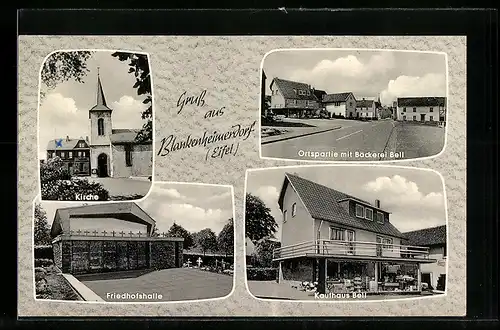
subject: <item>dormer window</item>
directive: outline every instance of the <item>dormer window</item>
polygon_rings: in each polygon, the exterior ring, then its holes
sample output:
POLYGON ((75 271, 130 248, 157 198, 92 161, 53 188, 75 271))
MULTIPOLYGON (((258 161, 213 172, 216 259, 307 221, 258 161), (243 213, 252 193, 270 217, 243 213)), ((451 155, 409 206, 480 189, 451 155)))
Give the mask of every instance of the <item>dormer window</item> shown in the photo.
POLYGON ((384 214, 381 212, 377 211, 376 214, 376 221, 379 223, 384 224, 384 214))
POLYGON ((363 218, 364 216, 364 207, 362 205, 356 204, 356 210, 355 208, 356 216, 357 217, 363 218))
POLYGON ((292 217, 295 217, 296 213, 296 203, 293 203, 292 206, 292 217))
POLYGON ((373 210, 369 208, 365 208, 365 219, 369 220, 373 220, 373 210))

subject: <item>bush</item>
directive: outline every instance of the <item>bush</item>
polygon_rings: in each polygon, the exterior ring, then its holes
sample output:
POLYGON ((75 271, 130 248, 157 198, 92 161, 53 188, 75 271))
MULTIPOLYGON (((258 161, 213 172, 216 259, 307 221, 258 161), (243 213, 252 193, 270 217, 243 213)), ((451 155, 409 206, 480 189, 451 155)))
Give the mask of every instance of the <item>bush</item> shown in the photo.
POLYGON ((278 269, 276 268, 248 268, 247 271, 247 280, 267 281, 276 280, 278 275, 278 269))
POLYGON ((54 263, 52 259, 35 259, 35 267, 48 267, 53 265, 54 263))
POLYGON ((41 188, 42 199, 47 200, 51 200, 74 201, 76 194, 82 194, 83 196, 90 195, 97 195, 99 201, 104 201, 109 200, 109 193, 99 182, 91 182, 86 179, 75 179, 68 180, 55 180, 47 182, 42 181, 41 188))
POLYGON ((34 258, 37 259, 48 259, 52 260, 53 258, 53 250, 52 246, 48 245, 44 245, 42 246, 35 246, 34 249, 34 258))
POLYGON ((40 164, 40 171, 41 191, 42 199, 47 200, 55 200, 74 201, 76 193, 84 196, 89 195, 97 195, 99 200, 109 200, 109 193, 100 183, 94 182, 90 182, 86 179, 80 179, 72 178, 65 166, 64 162, 58 157, 54 157, 40 164))

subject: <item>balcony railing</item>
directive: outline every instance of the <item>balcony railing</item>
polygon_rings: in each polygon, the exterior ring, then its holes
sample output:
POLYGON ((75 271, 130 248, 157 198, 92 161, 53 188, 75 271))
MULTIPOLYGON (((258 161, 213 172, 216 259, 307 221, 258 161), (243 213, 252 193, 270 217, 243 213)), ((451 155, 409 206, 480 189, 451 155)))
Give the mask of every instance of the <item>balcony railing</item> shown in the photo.
POLYGON ((394 259, 394 258, 417 259, 429 259, 429 248, 420 246, 399 245, 383 243, 356 241, 341 241, 320 239, 320 240, 304 242, 275 249, 273 252, 273 260, 294 258, 314 255, 327 256, 349 256, 381 258, 394 259))

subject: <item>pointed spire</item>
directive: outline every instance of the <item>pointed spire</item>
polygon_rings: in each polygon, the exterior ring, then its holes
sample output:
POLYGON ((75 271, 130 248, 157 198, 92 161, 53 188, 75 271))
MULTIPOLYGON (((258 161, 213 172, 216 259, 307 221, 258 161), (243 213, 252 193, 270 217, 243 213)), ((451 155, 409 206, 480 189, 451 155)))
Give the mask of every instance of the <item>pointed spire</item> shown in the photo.
POLYGON ((97 76, 98 80, 97 89, 97 104, 95 105, 100 105, 107 106, 103 90, 100 78, 99 71, 99 67, 97 67, 97 76))

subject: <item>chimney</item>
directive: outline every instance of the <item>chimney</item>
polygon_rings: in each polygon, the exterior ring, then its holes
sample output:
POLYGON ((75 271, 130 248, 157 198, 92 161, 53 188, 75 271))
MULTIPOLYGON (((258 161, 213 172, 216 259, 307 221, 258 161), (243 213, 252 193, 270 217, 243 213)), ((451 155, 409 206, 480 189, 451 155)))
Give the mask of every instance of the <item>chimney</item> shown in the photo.
POLYGON ((69 141, 70 139, 68 135, 66 138, 66 141, 69 141))
POLYGON ((380 208, 380 200, 376 199, 375 202, 375 207, 380 208))
POLYGON ((365 98, 363 96, 362 100, 365 101, 365 98))
POLYGON ((89 140, 87 135, 85 138, 86 143, 87 142, 89 141, 89 140))

